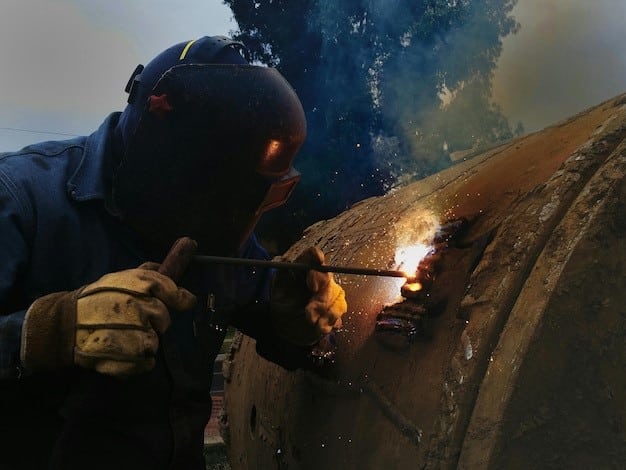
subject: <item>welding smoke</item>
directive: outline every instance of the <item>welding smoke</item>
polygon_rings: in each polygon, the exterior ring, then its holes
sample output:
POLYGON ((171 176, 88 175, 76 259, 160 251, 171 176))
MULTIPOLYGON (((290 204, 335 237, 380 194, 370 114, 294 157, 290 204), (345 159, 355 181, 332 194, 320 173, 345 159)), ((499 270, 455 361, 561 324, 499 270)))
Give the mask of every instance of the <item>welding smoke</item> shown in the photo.
MULTIPOLYGON (((252 2, 248 0, 225 0, 233 10, 241 31, 238 37, 251 46, 253 59, 276 66, 295 88, 302 101, 307 117, 308 137, 295 162, 303 177, 288 206, 282 209, 297 219, 290 226, 303 228, 316 221, 334 216, 360 200, 385 193, 407 174, 412 178, 419 178, 435 172, 450 164, 449 152, 512 136, 507 122, 490 102, 491 75, 501 48, 501 38, 515 31, 517 25, 509 13, 517 0, 426 0, 418 3, 395 0, 341 0, 330 2, 307 0, 300 2, 252 2), (444 107, 445 89, 453 99, 444 107)), ((270 213, 269 220, 281 217, 270 213)))
MULTIPOLYGON (((510 138, 513 133, 507 121, 491 101, 491 75, 501 51, 501 38, 516 31, 518 26, 510 13, 517 0, 490 0, 447 2, 433 0, 419 3, 384 0, 354 1, 315 2, 308 18, 309 28, 322 32, 321 37, 316 112, 323 115, 327 131, 333 128, 333 119, 337 119, 352 159, 345 152, 343 157, 361 164, 352 166, 350 178, 362 182, 360 191, 353 192, 340 202, 348 206, 356 200, 385 191, 407 172, 421 178, 450 164, 449 154, 453 151, 510 138)), ((346 175, 336 174, 333 180, 345 182, 346 175)))
POLYGON ((434 212, 418 207, 409 207, 404 215, 394 222, 393 226, 395 234, 395 245, 399 247, 420 244, 430 244, 440 226, 438 217, 434 212))

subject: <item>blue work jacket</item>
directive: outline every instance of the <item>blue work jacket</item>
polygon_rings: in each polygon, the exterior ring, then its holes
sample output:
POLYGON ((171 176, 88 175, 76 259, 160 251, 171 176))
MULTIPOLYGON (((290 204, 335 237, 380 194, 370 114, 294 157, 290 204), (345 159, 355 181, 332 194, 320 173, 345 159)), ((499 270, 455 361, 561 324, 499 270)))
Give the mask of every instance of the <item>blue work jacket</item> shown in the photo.
MULTIPOLYGON (((45 374, 31 374, 20 369, 19 354, 21 330, 26 310, 34 300, 49 293, 74 290, 108 273, 135 267, 146 261, 161 261, 147 258, 136 235, 107 209, 112 169, 112 134, 120 113, 112 113, 93 135, 60 142, 46 142, 30 146, 14 153, 0 154, 0 417, 0 468, 117 468, 202 468, 202 432, 211 408, 209 392, 213 362, 223 339, 226 325, 232 324, 257 339, 259 350, 270 359, 281 364, 281 356, 290 355, 282 365, 294 369, 294 350, 273 336, 268 319, 268 289, 271 273, 266 270, 237 267, 192 268, 180 283, 199 297, 198 307, 192 312, 172 312, 172 325, 161 340, 171 344, 171 358, 159 353, 154 371, 128 380, 121 380, 76 368, 45 374), (215 309, 207 309, 207 296, 213 296, 215 309)), ((252 235, 242 250, 241 257, 266 258, 267 254, 252 235)))

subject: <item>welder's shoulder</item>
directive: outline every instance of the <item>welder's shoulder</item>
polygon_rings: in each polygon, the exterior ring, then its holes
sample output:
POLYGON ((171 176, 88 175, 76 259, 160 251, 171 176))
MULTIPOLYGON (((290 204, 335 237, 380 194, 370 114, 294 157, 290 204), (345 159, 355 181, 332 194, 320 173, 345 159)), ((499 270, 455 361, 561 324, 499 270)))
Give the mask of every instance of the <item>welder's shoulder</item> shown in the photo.
POLYGON ((10 189, 23 186, 46 187, 56 180, 70 177, 80 163, 84 153, 85 139, 80 137, 71 140, 42 142, 25 147, 18 151, 0 153, 0 181, 10 189))
POLYGON ((76 170, 83 158, 85 142, 85 138, 76 138, 71 140, 42 142, 24 148, 18 151, 0 153, 0 199, 4 200, 5 205, 9 199, 19 206, 22 212, 30 212, 29 207, 36 200, 43 200, 54 197, 58 191, 65 191, 65 186, 68 179, 76 170))
POLYGON ((11 171, 11 169, 20 170, 21 173, 28 173, 38 170, 50 170, 55 166, 71 160, 76 157, 81 158, 84 152, 85 143, 86 139, 83 136, 69 140, 59 141, 50 141, 42 142, 27 146, 17 151, 0 153, 0 168, 6 171, 11 171))

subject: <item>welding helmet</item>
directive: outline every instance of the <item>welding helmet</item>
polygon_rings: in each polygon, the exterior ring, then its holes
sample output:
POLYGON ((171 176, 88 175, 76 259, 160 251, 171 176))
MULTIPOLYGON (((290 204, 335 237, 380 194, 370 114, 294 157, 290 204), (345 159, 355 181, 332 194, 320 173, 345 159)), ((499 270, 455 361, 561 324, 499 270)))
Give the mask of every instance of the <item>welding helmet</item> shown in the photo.
POLYGON ((248 64, 242 55, 243 45, 224 37, 205 37, 198 41, 178 44, 158 56, 142 70, 138 69, 129 83, 130 101, 119 122, 124 151, 122 159, 113 176, 113 204, 120 217, 148 241, 160 247, 167 247, 182 235, 197 239, 201 253, 234 255, 248 237, 264 212, 285 203, 300 177, 291 164, 306 135, 306 122, 300 101, 292 88, 276 69, 248 64))

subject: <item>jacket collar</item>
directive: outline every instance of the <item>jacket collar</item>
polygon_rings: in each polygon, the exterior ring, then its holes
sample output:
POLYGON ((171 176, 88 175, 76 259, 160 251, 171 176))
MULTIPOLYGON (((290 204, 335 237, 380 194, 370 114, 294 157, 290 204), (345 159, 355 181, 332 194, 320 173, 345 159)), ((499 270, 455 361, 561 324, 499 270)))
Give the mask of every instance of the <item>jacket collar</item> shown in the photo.
POLYGON ((66 186, 69 196, 76 201, 101 200, 109 200, 113 167, 113 133, 118 120, 120 113, 116 112, 109 115, 97 130, 86 138, 81 160, 75 171, 69 179, 66 186))

